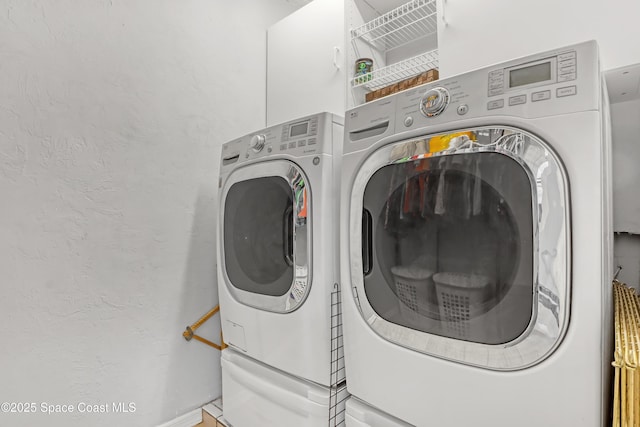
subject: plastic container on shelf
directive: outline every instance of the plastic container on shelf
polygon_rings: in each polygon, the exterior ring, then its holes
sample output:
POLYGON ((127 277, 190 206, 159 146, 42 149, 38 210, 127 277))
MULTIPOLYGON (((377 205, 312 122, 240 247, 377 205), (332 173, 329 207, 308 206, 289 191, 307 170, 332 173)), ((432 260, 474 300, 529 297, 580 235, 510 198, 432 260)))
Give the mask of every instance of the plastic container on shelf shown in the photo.
POLYGON ((355 63, 355 75, 354 80, 359 83, 364 83, 372 79, 371 73, 373 69, 373 60, 370 58, 358 58, 355 63))
POLYGON ((381 68, 378 67, 370 72, 369 80, 364 80, 355 75, 351 82, 352 87, 362 87, 371 91, 383 89, 393 84, 406 80, 404 89, 436 80, 439 78, 438 67, 438 50, 432 50, 381 68))
POLYGON ((430 270, 419 266, 396 266, 391 268, 391 272, 394 278, 394 283, 399 303, 400 312, 403 317, 415 323, 420 323, 426 317, 433 319, 438 319, 440 315, 438 308, 438 303, 434 283, 432 278, 434 273, 430 270))

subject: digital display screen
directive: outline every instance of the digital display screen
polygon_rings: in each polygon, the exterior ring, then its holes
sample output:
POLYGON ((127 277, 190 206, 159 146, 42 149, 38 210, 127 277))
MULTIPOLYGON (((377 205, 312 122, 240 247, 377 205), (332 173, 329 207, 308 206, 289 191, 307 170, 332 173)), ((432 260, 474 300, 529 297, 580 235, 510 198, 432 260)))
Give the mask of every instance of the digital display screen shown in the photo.
POLYGON ((308 126, 309 122, 305 122, 292 125, 290 129, 290 137, 294 137, 306 134, 308 130, 308 126))
POLYGON ((527 67, 520 68, 509 72, 509 87, 511 88, 534 83, 546 81, 551 79, 551 61, 542 63, 527 67))

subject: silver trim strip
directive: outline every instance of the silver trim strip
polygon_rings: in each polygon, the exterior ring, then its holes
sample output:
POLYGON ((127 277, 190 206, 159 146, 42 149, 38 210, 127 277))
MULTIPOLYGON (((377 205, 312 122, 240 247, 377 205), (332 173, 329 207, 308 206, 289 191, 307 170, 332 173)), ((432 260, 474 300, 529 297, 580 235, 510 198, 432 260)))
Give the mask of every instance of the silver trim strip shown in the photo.
POLYGON ((411 158, 393 160, 391 152, 399 145, 412 141, 428 140, 431 135, 417 137, 386 145, 371 154, 364 160, 356 174, 350 200, 349 229, 352 290, 362 316, 372 329, 384 339, 406 348, 437 357, 487 369, 502 371, 523 369, 539 363, 552 354, 559 345, 566 332, 569 322, 571 270, 569 180, 566 171, 559 158, 547 144, 531 133, 514 127, 496 126, 485 126, 471 129, 452 130, 445 133, 497 129, 502 129, 522 135, 522 139, 504 139, 502 143, 485 144, 469 143, 459 148, 433 153, 433 157, 465 153, 497 152, 518 162, 523 168, 530 180, 533 199, 533 296, 534 300, 530 324, 518 338, 505 344, 491 345, 459 340, 415 330, 387 321, 374 311, 367 298, 356 298, 360 294, 365 295, 361 247, 363 196, 367 185, 374 173, 386 165, 415 160, 411 158))
POLYGON ((220 245, 222 269, 225 283, 231 295, 238 301, 248 306, 267 311, 282 313, 288 313, 293 311, 303 304, 307 297, 311 287, 312 222, 312 193, 308 179, 301 168, 293 162, 286 160, 273 160, 250 164, 234 170, 228 177, 221 192, 220 213, 221 217, 219 234, 224 240, 225 206, 228 192, 233 184, 252 179, 268 177, 281 177, 288 183, 292 191, 293 209, 293 260, 294 278, 288 291, 283 296, 271 296, 246 291, 238 288, 232 284, 226 269, 225 262, 224 243, 220 245), (302 206, 295 203, 298 191, 306 191, 307 217, 298 219, 298 215, 302 206))

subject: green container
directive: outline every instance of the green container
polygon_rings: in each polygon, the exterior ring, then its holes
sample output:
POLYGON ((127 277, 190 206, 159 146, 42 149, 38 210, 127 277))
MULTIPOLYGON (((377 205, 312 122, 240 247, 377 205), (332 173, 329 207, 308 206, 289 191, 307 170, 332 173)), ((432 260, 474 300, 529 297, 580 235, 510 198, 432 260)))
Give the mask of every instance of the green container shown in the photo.
POLYGON ((355 61, 355 80, 356 84, 364 83, 371 80, 371 74, 373 67, 373 60, 369 58, 361 58, 355 61))

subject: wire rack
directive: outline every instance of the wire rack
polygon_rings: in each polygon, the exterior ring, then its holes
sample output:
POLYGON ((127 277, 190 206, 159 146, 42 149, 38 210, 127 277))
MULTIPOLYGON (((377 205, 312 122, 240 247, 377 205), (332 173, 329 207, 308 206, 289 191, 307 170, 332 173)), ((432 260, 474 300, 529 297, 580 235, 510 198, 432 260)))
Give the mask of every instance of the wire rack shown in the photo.
POLYGON ((635 290, 614 279, 614 315, 615 339, 614 360, 612 364, 614 368, 613 427, 634 427, 640 425, 640 372, 638 368, 640 360, 640 299, 635 290))
POLYGON ((351 83, 353 88, 359 87, 363 87, 371 91, 381 88, 432 69, 438 69, 439 64, 438 55, 438 49, 426 52, 407 59, 379 69, 374 69, 372 72, 352 78, 351 83))
POLYGON ((339 387, 332 387, 331 392, 330 401, 329 420, 328 427, 345 427, 345 423, 346 401, 350 394, 347 392, 346 385, 343 385, 339 387))
POLYGON ((437 31, 437 16, 435 0, 413 0, 390 11, 371 21, 351 30, 352 39, 360 39, 381 51, 389 51, 423 37, 429 36, 437 31))
POLYGON ((340 286, 336 283, 331 294, 331 384, 329 414, 329 427, 340 427, 345 425, 345 402, 349 395, 346 389, 344 361, 344 351, 342 327, 341 295, 340 290, 340 286))

